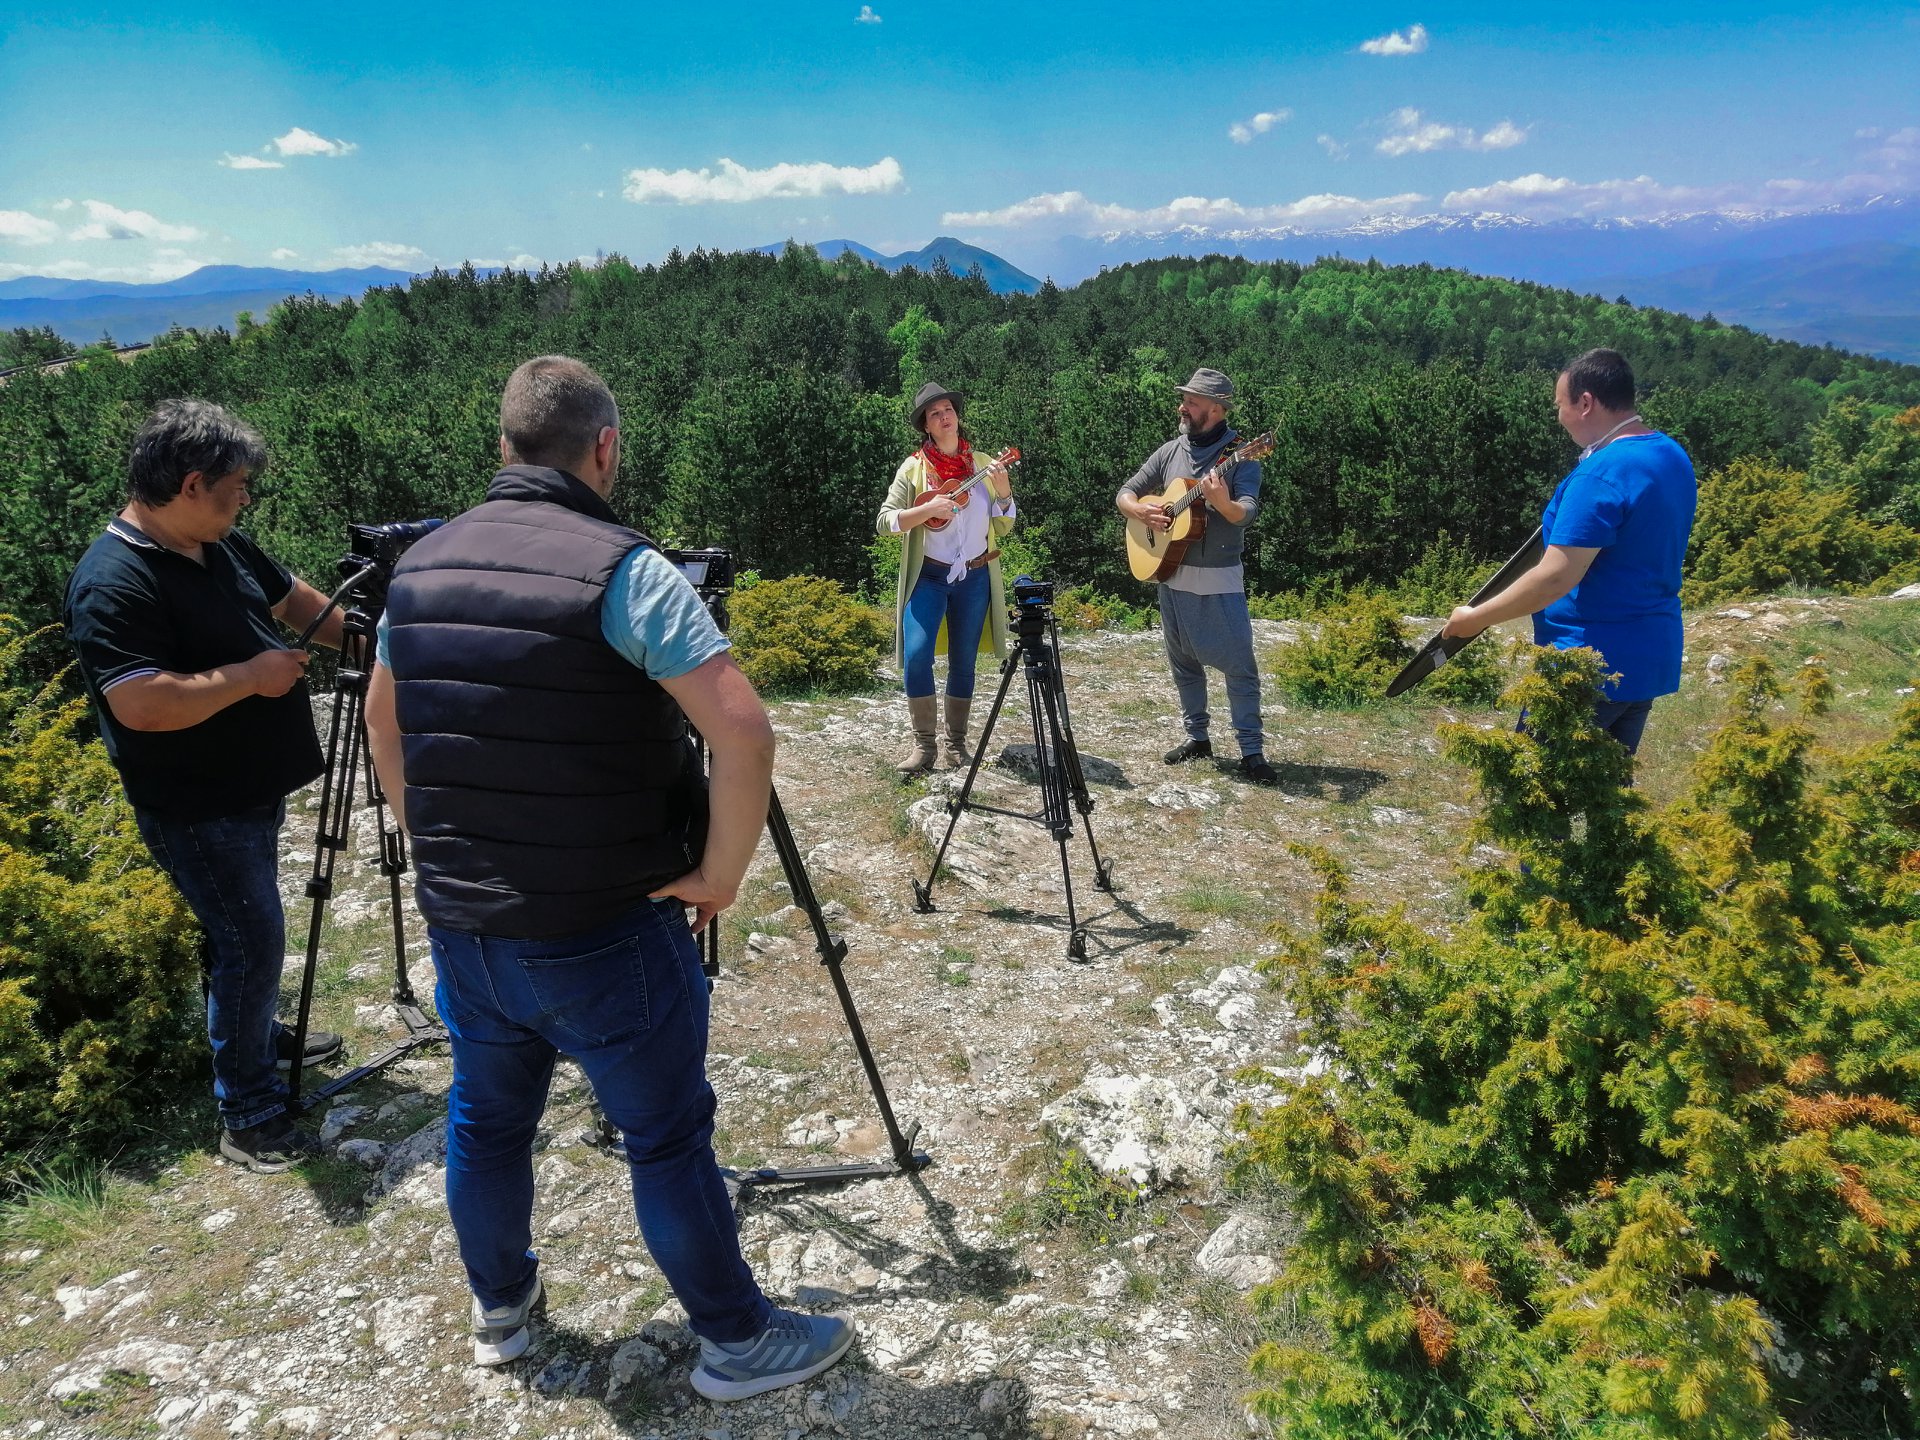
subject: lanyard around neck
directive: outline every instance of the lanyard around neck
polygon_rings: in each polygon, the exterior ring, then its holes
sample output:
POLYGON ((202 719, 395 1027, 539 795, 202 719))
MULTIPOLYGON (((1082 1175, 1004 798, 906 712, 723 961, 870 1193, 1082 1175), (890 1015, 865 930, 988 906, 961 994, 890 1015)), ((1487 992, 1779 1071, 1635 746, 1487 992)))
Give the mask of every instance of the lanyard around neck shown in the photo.
POLYGON ((1582 451, 1580 458, 1583 461, 1605 446, 1623 430, 1634 423, 1642 423, 1642 418, 1637 412, 1630 415, 1582 451))

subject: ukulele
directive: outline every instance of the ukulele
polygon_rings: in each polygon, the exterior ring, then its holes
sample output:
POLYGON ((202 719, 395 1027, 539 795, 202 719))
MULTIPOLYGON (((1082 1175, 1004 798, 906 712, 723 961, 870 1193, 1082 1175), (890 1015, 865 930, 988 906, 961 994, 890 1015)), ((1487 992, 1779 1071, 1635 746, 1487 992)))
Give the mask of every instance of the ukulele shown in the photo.
MULTIPOLYGON (((919 496, 921 503, 930 498, 943 497, 952 498, 958 507, 964 507, 970 497, 971 488, 984 482, 990 469, 996 464, 1003 465, 1010 470, 1021 463, 1021 453, 1017 447, 1009 447, 969 477, 951 481, 934 480, 919 496)), ((951 523, 953 517, 943 516, 928 519, 923 524, 929 531, 941 531, 951 523)))
MULTIPOLYGON (((1142 520, 1128 519, 1126 527, 1126 554, 1132 574, 1141 581, 1166 580, 1179 568, 1190 545, 1205 533, 1206 511, 1198 502, 1203 498, 1202 480, 1189 477, 1178 477, 1158 497, 1142 497, 1143 503, 1163 503, 1171 523, 1165 531, 1157 530, 1142 520)), ((1235 447, 1216 461, 1209 474, 1223 476, 1229 467, 1243 460, 1257 460, 1271 453, 1276 444, 1275 433, 1267 432, 1235 447)))

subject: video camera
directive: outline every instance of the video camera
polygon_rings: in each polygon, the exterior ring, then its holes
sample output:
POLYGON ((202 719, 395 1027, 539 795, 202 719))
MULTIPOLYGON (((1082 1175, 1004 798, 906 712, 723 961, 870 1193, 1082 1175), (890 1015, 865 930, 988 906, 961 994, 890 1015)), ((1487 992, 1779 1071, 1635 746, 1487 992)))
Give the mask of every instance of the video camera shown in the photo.
POLYGON ((352 608, 375 620, 385 608, 388 590, 396 563, 413 544, 446 522, 439 518, 429 518, 408 522, 396 522, 380 525, 348 524, 349 550, 338 562, 337 570, 343 582, 308 633, 338 604, 352 594, 352 608))
POLYGON ((704 603, 710 615, 723 633, 728 629, 730 621, 725 600, 735 584, 735 561, 732 552, 717 548, 695 549, 676 549, 666 548, 662 551, 694 588, 704 603))

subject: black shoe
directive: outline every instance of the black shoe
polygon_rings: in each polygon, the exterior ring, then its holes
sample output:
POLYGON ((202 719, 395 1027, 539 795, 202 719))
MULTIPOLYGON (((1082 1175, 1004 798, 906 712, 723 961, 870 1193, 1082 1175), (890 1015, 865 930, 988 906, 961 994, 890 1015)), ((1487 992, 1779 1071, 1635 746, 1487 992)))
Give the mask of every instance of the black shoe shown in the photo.
MULTIPOLYGON (((334 1033, 310 1029, 306 1035, 302 1061, 303 1068, 330 1060, 339 1055, 343 1047, 342 1037, 334 1033)), ((274 1037, 278 1070, 290 1071, 293 1057, 294 1030, 282 1027, 276 1030, 274 1037)))
POLYGON ((315 1137, 295 1127, 285 1112, 257 1125, 240 1129, 223 1129, 219 1147, 222 1157, 255 1173, 268 1174, 279 1173, 321 1154, 323 1149, 315 1137))
POLYGON ((1252 783, 1263 786, 1277 786, 1279 779, 1278 774, 1260 752, 1242 757, 1233 773, 1252 783))
POLYGON ((1192 760, 1211 757, 1213 752, 1209 739, 1189 739, 1181 745, 1165 753, 1162 759, 1169 765, 1181 764, 1192 760))

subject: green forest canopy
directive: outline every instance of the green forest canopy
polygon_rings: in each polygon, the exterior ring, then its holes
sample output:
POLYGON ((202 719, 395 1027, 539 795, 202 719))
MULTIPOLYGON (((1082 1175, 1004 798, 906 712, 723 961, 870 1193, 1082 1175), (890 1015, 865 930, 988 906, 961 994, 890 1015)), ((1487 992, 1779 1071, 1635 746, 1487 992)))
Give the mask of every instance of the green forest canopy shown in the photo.
POLYGON ((1024 542, 1057 579, 1142 599, 1121 563, 1112 492, 1173 428, 1173 385, 1199 363, 1224 367, 1239 386, 1241 430, 1277 429, 1261 522, 1248 539, 1249 586, 1267 592, 1388 581, 1417 561, 1440 531, 1482 558, 1502 555, 1527 533, 1573 452, 1551 415, 1550 375, 1569 356, 1600 343, 1625 350, 1641 378, 1648 416, 1683 440, 1703 472, 1749 455, 1804 469, 1836 401, 1860 426, 1920 403, 1920 370, 1594 297, 1423 266, 1170 259, 1112 269, 1072 289, 996 297, 978 276, 882 271, 848 254, 828 263, 798 246, 779 256, 695 252, 643 267, 620 260, 480 278, 469 268, 367 293, 359 302, 293 298, 236 335, 175 333, 129 364, 89 358, 55 372, 23 372, 0 386, 1 595, 30 624, 55 618, 70 565, 122 499, 126 442, 158 399, 187 394, 231 405, 263 430, 275 458, 245 525, 297 571, 324 583, 345 545, 344 524, 452 514, 476 501, 495 464, 496 398, 509 370, 538 352, 576 353, 601 369, 623 405, 624 463, 616 507, 665 543, 727 546, 766 577, 812 572, 861 588, 871 579, 870 517, 910 440, 901 399, 930 374, 968 394, 970 427, 983 443, 1021 445, 1024 542))

